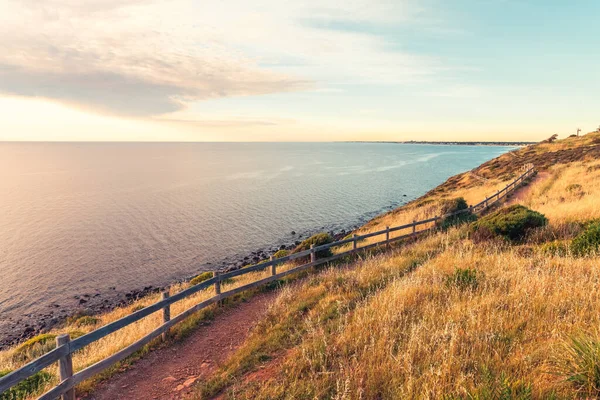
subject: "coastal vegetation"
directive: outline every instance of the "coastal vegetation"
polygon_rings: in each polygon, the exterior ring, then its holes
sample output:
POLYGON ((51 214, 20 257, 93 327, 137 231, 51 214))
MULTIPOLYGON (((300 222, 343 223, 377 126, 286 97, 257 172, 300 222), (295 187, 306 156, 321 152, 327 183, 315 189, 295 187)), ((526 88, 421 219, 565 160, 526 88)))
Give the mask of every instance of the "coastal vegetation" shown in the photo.
MULTIPOLYGON (((362 234, 437 216, 456 210, 463 210, 496 192, 519 174, 524 163, 534 162, 540 174, 512 200, 479 219, 467 212, 468 218, 441 222, 444 229, 393 246, 390 251, 375 250, 335 263, 312 274, 303 273, 280 280, 267 288, 246 292, 224 302, 225 308, 252 297, 258 290, 281 289, 276 301, 248 338, 211 379, 197 383, 197 398, 206 398, 217 394, 238 398, 433 398, 464 399, 597 397, 600 393, 597 372, 600 368, 600 333, 596 330, 600 322, 600 277, 597 253, 600 243, 600 208, 596 205, 600 194, 600 133, 526 147, 493 159, 474 170, 456 176, 410 204, 376 218, 355 232, 362 234), (485 230, 502 240, 477 240, 474 233, 485 230)), ((0 370, 4 374, 19 367, 45 348, 53 348, 55 336, 61 333, 84 334, 160 300, 158 292, 101 315, 79 317, 31 342, 0 352, 0 370)), ((73 360, 76 371, 98 362, 140 338, 163 323, 157 312, 74 353, 73 360)), ((189 335, 197 325, 215 318, 223 308, 208 307, 172 329, 165 343, 156 339, 132 357, 77 387, 78 392, 91 390, 97 382, 124 368, 147 352, 189 335)), ((58 381, 54 367, 41 372, 16 398, 35 396, 58 381)), ((172 305, 172 316, 214 295, 213 290, 203 290, 172 305)), ((258 271, 223 282, 223 292, 268 276, 271 271, 258 271)), ((302 242, 294 252, 334 241, 328 234, 318 234, 302 242)), ((210 278, 210 273, 199 275, 196 281, 171 286, 171 295, 210 278)), ((280 265, 277 271, 284 271, 293 265, 280 265)), ((331 249, 338 253, 352 245, 331 249)), ((367 238, 365 245, 379 238, 367 238)))

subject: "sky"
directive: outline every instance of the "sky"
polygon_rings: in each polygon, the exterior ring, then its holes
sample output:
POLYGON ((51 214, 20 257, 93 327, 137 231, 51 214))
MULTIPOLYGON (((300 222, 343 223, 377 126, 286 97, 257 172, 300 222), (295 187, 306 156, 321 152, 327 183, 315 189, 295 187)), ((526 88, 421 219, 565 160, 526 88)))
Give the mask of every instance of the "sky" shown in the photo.
POLYGON ((328 141, 351 140, 380 141, 421 140, 536 141, 557 133, 561 137, 574 133, 579 126, 585 132, 597 129, 600 123, 600 2, 596 0, 293 0, 155 0, 0 0, 0 140, 79 141, 328 141))

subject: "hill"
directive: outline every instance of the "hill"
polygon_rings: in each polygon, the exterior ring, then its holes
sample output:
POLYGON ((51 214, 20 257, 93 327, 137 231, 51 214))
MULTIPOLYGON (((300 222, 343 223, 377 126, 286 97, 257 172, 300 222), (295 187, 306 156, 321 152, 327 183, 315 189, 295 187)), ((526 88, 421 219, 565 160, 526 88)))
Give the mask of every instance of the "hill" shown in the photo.
MULTIPOLYGON (((520 240, 478 236, 472 222, 458 225, 387 252, 374 252, 358 259, 331 266, 294 285, 285 287, 268 313, 233 356, 210 379, 198 385, 196 398, 209 398, 218 394, 225 398, 248 399, 318 398, 377 399, 383 398, 530 399, 596 397, 600 394, 600 275, 598 251, 600 225, 595 221, 600 215, 600 134, 590 134, 549 143, 527 146, 486 163, 472 171, 454 177, 414 202, 375 219, 361 229, 361 233, 438 214, 450 198, 464 197, 470 205, 499 189, 527 163, 532 163, 540 170, 537 178, 506 205, 520 204, 543 215, 545 225, 528 229, 520 240)), ((477 223, 480 227, 501 221, 503 229, 525 229, 506 216, 520 213, 523 207, 513 206, 477 223)))

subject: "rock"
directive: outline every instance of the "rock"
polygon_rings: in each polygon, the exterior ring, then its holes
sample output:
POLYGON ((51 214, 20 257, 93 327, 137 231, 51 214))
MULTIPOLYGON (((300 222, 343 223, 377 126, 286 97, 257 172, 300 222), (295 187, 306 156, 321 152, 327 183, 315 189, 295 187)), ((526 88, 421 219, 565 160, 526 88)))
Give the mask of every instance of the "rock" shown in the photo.
POLYGON ((279 248, 279 250, 285 250, 286 248, 286 246, 285 245, 281 245, 279 248))
POLYGON ((295 235, 296 233, 297 232, 293 231, 292 230, 291 235, 295 235))
POLYGON ((199 377, 191 377, 187 379, 183 384, 186 388, 190 387, 198 378, 199 377))
POLYGON ((178 380, 178 379, 172 376, 168 376, 164 378, 163 377, 162 382, 168 383, 172 383, 178 380))
POLYGON ((83 304, 87 303, 87 300, 83 299, 79 299, 79 304, 83 304))
POLYGON ((184 389, 186 387, 182 384, 181 384, 177 386, 175 390, 178 391, 180 391, 184 389))

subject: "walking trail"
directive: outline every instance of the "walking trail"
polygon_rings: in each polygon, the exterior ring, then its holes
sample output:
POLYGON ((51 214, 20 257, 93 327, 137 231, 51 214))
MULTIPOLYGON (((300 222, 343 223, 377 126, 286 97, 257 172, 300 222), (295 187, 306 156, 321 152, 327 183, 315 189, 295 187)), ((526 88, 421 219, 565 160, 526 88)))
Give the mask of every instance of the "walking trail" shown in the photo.
POLYGON ((536 174, 529 184, 523 187, 518 188, 507 202, 506 204, 509 205, 521 203, 528 198, 534 186, 541 183, 545 181, 549 178, 551 174, 546 171, 541 171, 536 174))
POLYGON ((137 362, 129 369, 111 378, 99 386, 87 399, 94 400, 114 400, 119 399, 136 400, 159 399, 182 399, 192 391, 192 386, 197 380, 209 377, 246 338, 249 332, 267 311, 269 305, 277 294, 277 291, 270 291, 256 296, 249 301, 231 307, 218 316, 208 325, 199 327, 189 337, 178 343, 153 351, 137 362))

